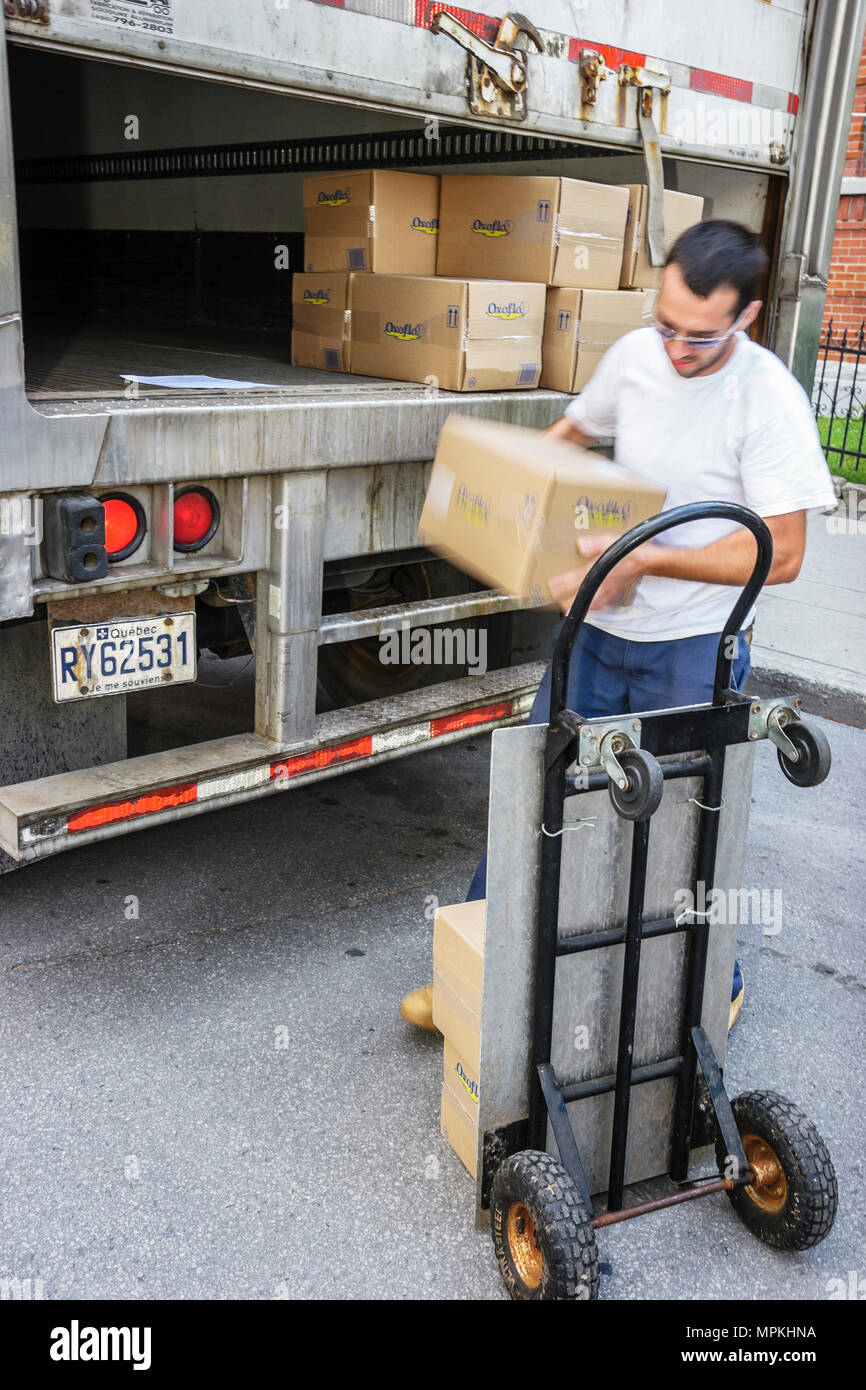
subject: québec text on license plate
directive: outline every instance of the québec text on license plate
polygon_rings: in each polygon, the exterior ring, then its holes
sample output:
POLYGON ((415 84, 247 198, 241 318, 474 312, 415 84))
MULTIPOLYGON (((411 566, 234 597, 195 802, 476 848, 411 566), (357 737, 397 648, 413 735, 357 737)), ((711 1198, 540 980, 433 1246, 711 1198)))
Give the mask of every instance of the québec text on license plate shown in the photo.
POLYGON ((116 621, 56 627, 51 631, 51 659, 54 702, 123 693, 157 686, 167 687, 196 679, 195 613, 188 612, 120 619, 116 621))

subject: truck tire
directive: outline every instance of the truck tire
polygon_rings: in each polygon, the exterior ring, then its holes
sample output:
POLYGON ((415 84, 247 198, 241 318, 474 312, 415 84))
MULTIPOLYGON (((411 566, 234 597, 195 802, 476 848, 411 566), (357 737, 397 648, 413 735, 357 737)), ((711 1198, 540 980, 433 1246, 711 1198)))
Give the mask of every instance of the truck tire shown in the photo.
MULTIPOLYGON (((320 647, 318 658, 318 680, 333 709, 407 692, 470 674, 468 663, 428 664, 384 663, 380 658, 384 647, 378 636, 320 647)), ((486 587, 443 560, 425 561, 376 571, 373 580, 360 589, 344 588, 326 591, 324 607, 326 613, 345 613, 407 601, 466 594, 486 587)), ((455 631, 474 627, 485 634, 487 670, 510 665, 512 641, 512 614, 507 612, 439 624, 439 629, 455 631)), ((475 647, 479 656, 484 649, 475 647)))

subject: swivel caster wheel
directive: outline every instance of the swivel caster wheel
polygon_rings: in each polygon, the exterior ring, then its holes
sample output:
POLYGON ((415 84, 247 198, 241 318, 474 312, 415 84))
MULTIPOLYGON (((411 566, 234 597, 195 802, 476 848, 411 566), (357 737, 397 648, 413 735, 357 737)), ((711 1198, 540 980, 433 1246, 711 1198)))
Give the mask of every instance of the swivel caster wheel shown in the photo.
POLYGON ((618 815, 625 820, 640 821, 649 819, 657 809, 662 799, 664 784, 663 774, 659 763, 652 754, 642 749, 630 748, 618 754, 618 761, 628 781, 628 788, 622 789, 610 778, 608 788, 610 799, 618 815))
POLYGON ((829 773, 831 762, 830 746, 823 731, 811 725, 797 721, 792 721, 784 725, 784 733, 794 746, 798 755, 797 762, 788 759, 781 749, 777 749, 778 762, 786 778, 799 787, 815 786, 823 782, 829 773))

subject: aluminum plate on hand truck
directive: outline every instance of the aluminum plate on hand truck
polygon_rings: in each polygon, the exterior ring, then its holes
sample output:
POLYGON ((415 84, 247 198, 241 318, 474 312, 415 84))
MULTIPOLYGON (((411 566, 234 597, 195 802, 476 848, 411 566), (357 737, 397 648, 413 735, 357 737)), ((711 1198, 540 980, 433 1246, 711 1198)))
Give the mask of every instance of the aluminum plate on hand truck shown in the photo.
MULTIPOLYGON (((476 1198, 476 1225, 488 1222, 484 1159, 485 1135, 497 1162, 523 1143, 508 1140, 525 1122, 529 1107, 546 725, 530 725, 494 731, 491 750, 487 890, 481 1017, 476 1198)), ((559 910, 563 937, 619 927, 624 923, 632 824, 616 817, 605 789, 567 799, 559 910)), ((556 965, 552 1054, 556 1074, 569 1082, 611 1073, 618 1027, 623 946, 609 946, 562 958, 556 965)), ((665 783, 663 802, 654 816, 647 884, 647 913, 661 917, 675 909, 675 891, 693 879, 701 793, 697 778, 665 783)), ((644 942, 634 1051, 641 1064, 652 1064, 677 1048, 684 983, 684 940, 673 935, 644 942)), ((674 1088, 668 1077, 633 1088, 625 1182, 634 1185, 668 1172, 674 1088)), ((741 885, 755 748, 753 743, 727 747, 714 883, 725 890, 741 885)), ((715 925, 709 943, 702 1023, 721 1067, 724 1063, 737 926, 715 925)), ((606 1190, 612 1121, 612 1095, 575 1100, 567 1105, 593 1196, 606 1190)), ((547 1152, 558 1152, 549 1126, 547 1152)))
POLYGON ((196 672, 195 612, 119 619, 112 622, 53 627, 51 634, 51 658, 53 697, 57 703, 194 681, 196 672))

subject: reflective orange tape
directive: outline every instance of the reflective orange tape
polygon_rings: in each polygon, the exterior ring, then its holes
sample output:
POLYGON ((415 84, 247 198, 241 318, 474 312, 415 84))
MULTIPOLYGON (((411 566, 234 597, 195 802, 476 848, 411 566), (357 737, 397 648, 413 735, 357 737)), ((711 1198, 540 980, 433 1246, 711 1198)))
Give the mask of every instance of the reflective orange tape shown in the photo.
POLYGON ((99 805, 68 816, 67 831, 72 833, 118 821, 148 814, 178 805, 193 802, 197 799, 197 783, 189 783, 147 793, 133 799, 99 805))

